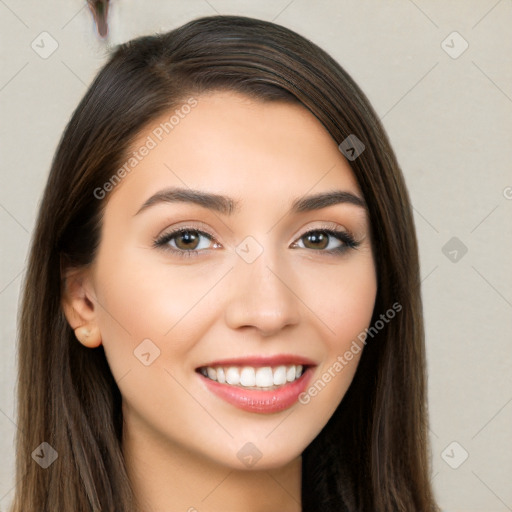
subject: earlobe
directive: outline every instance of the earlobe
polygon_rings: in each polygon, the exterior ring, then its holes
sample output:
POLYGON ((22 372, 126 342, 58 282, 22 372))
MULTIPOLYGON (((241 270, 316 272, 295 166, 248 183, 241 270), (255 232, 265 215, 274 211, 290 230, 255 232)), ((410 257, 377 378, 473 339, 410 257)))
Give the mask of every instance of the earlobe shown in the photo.
POLYGON ((101 336, 98 327, 95 325, 85 325, 78 327, 74 330, 76 338, 85 346, 89 348, 94 348, 98 347, 101 343, 101 336))
POLYGON ((61 306, 68 322, 75 333, 76 338, 85 346, 89 348, 94 348, 100 345, 102 341, 99 327, 97 324, 97 311, 92 293, 87 289, 88 277, 88 269, 67 269, 63 273, 61 292, 61 306))

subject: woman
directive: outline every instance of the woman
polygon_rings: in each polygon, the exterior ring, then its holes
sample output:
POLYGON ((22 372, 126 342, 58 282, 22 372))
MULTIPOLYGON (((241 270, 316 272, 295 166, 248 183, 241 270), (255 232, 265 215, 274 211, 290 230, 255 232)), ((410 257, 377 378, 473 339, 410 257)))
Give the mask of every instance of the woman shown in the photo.
POLYGON ((436 511, 429 480, 424 341, 417 244, 407 189, 389 141, 367 98, 346 72, 320 48, 283 26, 239 16, 214 16, 195 20, 166 34, 138 38, 118 47, 96 78, 70 120, 58 148, 43 197, 30 254, 20 318, 18 402, 17 484, 12 512, 68 511, 272 510, 303 511, 436 511))

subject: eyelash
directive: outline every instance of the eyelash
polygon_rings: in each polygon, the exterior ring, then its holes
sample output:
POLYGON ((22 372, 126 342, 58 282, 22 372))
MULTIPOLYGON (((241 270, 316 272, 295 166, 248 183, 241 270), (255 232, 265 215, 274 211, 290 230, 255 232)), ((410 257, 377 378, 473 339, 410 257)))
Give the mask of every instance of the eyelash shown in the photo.
MULTIPOLYGON (((157 237, 153 242, 153 247, 169 251, 181 257, 188 257, 197 256, 205 249, 197 250, 199 249, 187 250, 175 249, 167 245, 169 241, 186 232, 193 232, 204 236, 214 242, 214 237, 208 233, 194 227, 181 227, 175 230, 157 237)), ((362 243, 354 238, 350 233, 326 227, 321 227, 306 232, 299 237, 299 240, 312 233, 325 233, 339 240, 344 244, 337 248, 328 250, 324 249, 319 250, 309 249, 313 251, 326 253, 333 256, 340 255, 351 249, 355 249, 362 243)))

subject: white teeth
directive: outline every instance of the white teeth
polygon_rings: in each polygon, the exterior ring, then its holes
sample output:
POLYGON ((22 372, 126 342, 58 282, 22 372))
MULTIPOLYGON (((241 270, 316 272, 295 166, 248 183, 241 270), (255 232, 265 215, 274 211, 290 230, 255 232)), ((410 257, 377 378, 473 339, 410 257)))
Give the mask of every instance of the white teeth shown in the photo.
POLYGON ((288 382, 293 382, 291 381, 295 380, 296 374, 295 366, 288 366, 287 369, 286 374, 286 378, 288 382))
POLYGON ((256 384, 256 376, 254 368, 248 367, 244 367, 241 372, 240 379, 240 384, 243 386, 255 386, 256 384))
POLYGON ((222 367, 207 367, 201 369, 201 373, 211 379, 220 383, 225 383, 236 386, 241 386, 249 388, 271 388, 277 386, 282 386, 288 382, 292 382, 300 377, 303 373, 303 365, 281 365, 276 367, 272 367, 268 366, 255 368, 250 366, 238 367, 233 366, 224 368, 222 367))
POLYGON ((258 369, 256 372, 256 386, 261 387, 269 387, 273 385, 273 375, 271 367, 263 367, 258 369))
MULTIPOLYGON (((216 369, 216 370, 217 375, 216 375, 218 383, 225 383, 226 381, 225 373, 223 368, 220 367, 216 369)), ((213 378, 212 380, 214 380, 213 378)))
POLYGON ((240 381, 240 373, 238 368, 234 367, 229 367, 226 372, 226 382, 229 384, 234 385, 238 385, 240 381))
POLYGON ((285 384, 287 380, 286 377, 286 367, 284 366, 279 366, 274 370, 273 375, 273 384, 276 385, 281 385, 285 384))

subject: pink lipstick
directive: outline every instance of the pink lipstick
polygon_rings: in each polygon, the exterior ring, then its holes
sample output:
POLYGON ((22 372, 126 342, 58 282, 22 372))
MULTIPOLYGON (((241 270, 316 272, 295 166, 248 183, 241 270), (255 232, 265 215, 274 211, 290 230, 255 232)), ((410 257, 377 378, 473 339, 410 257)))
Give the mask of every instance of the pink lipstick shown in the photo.
POLYGON ((275 413, 289 408, 296 403, 299 397, 305 390, 310 382, 315 364, 312 360, 298 356, 288 355, 247 357, 235 359, 226 359, 210 362, 196 369, 199 377, 209 391, 231 404, 245 411, 260 413, 275 413))

